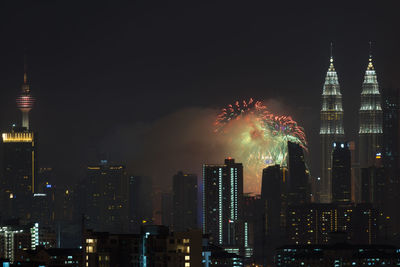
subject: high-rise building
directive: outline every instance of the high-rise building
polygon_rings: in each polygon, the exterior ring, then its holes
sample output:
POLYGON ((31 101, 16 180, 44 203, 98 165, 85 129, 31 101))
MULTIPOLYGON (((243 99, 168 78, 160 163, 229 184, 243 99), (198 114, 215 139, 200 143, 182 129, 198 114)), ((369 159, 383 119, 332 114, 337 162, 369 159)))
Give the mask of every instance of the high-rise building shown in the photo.
POLYGON ((282 174, 281 170, 280 165, 274 165, 263 169, 262 182, 261 199, 263 203, 265 216, 264 223, 265 228, 263 232, 267 235, 271 235, 279 233, 282 225, 281 221, 282 205, 283 200, 282 195, 285 191, 284 187, 282 174))
POLYGON ((260 258, 262 246, 262 234, 263 218, 262 207, 262 203, 260 195, 255 195, 245 194, 243 200, 243 210, 244 232, 244 256, 247 262, 251 263, 258 260, 255 258, 260 258), (256 248, 258 249, 257 253, 255 252, 256 248))
POLYGON ((97 165, 91 165, 87 167, 88 188, 87 201, 87 220, 88 227, 96 230, 103 231, 122 232, 126 227, 128 207, 127 198, 128 181, 125 166, 113 164, 109 164, 107 160, 103 160, 97 165))
POLYGON ((145 176, 129 176, 129 195, 128 199, 129 203, 129 231, 133 233, 138 233, 142 225, 153 224, 153 201, 152 203, 153 195, 153 190, 152 181, 151 177, 145 176))
POLYGON ((385 203, 386 183, 386 179, 384 169, 385 168, 372 166, 368 168, 361 168, 361 186, 362 184, 361 197, 362 203, 370 203, 380 208, 380 212, 384 210, 385 203))
POLYGON ((17 250, 29 250, 27 249, 35 250, 37 246, 41 245, 39 238, 39 226, 38 222, 33 224, 25 225, 5 225, 0 227, 0 257, 4 259, 8 259, 12 264, 14 261, 17 250))
POLYGON ((240 253, 243 248, 243 228, 242 213, 243 183, 243 165, 235 162, 233 158, 225 159, 225 164, 215 165, 203 165, 203 234, 210 234, 210 243, 227 248, 232 248, 230 252, 234 251, 240 253))
POLYGON ((352 203, 311 203, 311 204, 292 206, 288 207, 287 224, 287 230, 288 242, 292 244, 328 244, 331 240, 331 233, 335 233, 340 232, 345 233, 345 239, 358 244, 370 244, 376 242, 377 233, 378 229, 377 220, 378 215, 376 210, 370 205, 363 204, 361 205, 356 205, 352 203))
POLYGON ((333 145, 334 148, 332 154, 332 202, 351 202, 351 156, 350 147, 348 142, 334 142, 333 145))
POLYGON ((322 156, 321 154, 322 165, 320 197, 319 198, 322 203, 329 203, 332 197, 331 190, 331 177, 332 161, 331 157, 332 153, 332 145, 334 141, 342 141, 344 138, 343 115, 342 100, 342 96, 340 91, 340 87, 337 74, 333 64, 333 57, 331 55, 329 68, 326 75, 322 96, 322 106, 320 114, 321 124, 320 128, 321 148, 322 156))
POLYGON ((297 205, 309 203, 311 198, 310 195, 309 176, 309 172, 306 167, 303 150, 301 146, 297 143, 293 143, 289 141, 288 144, 288 164, 289 174, 287 184, 287 195, 288 205, 296 204, 297 205))
POLYGON ((387 88, 382 90, 383 128, 383 145, 382 158, 386 178, 387 176, 386 205, 386 209, 387 214, 392 220, 392 224, 391 228, 394 235, 399 235, 400 231, 400 212, 396 204, 400 202, 400 193, 399 195, 400 187, 400 89, 391 89, 387 88))
POLYGON ((1 186, 2 210, 4 219, 16 218, 20 218, 23 223, 28 223, 30 216, 30 206, 33 193, 35 193, 35 179, 37 175, 37 163, 36 134, 29 129, 29 112, 32 108, 34 103, 34 98, 31 96, 30 89, 27 79, 26 65, 25 63, 24 80, 21 95, 17 97, 17 107, 22 111, 22 127, 17 127, 13 126, 10 132, 2 134, 3 146, 4 151, 3 158, 3 176, 1 182, 1 186))
POLYGON ((261 232, 262 234, 261 249, 257 246, 255 249, 256 259, 262 258, 262 265, 268 266, 268 264, 272 264, 273 254, 274 249, 279 245, 283 245, 286 219, 287 197, 287 188, 286 184, 287 180, 287 169, 281 168, 280 165, 274 165, 263 169, 261 196, 262 208, 261 212, 263 217, 262 220, 262 228, 261 232))
POLYGON ((162 193, 161 200, 161 207, 162 217, 161 215, 162 225, 164 225, 170 227, 172 227, 173 223, 173 198, 172 193, 168 192, 169 193, 162 193))
POLYGON ((356 142, 354 141, 349 141, 348 143, 351 156, 351 201, 354 203, 359 203, 361 198, 361 188, 360 184, 361 184, 360 180, 359 171, 359 163, 357 160, 358 154, 356 151, 356 142))
POLYGON ((198 228, 197 221, 197 175, 193 174, 186 174, 182 172, 178 172, 173 178, 173 227, 174 231, 184 231, 188 229, 193 229, 198 228))
POLYGON ((372 58, 370 54, 367 70, 366 70, 362 87, 361 98, 361 104, 359 112, 359 156, 360 168, 369 167, 375 165, 376 157, 378 154, 382 152, 382 136, 383 132, 382 127, 382 116, 381 99, 377 77, 372 61, 372 58))
POLYGON ((397 173, 397 179, 400 175, 398 171, 400 167, 400 101, 400 89, 384 89, 382 93, 383 101, 382 105, 383 113, 383 147, 382 152, 383 164, 389 176, 395 177, 397 173))

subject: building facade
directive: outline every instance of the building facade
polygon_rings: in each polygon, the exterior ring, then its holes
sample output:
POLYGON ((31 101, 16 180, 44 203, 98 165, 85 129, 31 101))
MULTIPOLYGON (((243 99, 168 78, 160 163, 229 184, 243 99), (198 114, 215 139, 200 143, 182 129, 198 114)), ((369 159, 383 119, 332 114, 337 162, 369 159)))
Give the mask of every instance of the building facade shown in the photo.
POLYGON ((310 195, 309 176, 309 172, 306 166, 304 156, 303 149, 298 143, 293 143, 289 141, 288 144, 288 166, 289 174, 287 183, 288 191, 287 197, 288 201, 288 205, 296 204, 296 205, 309 203, 311 198, 310 195))
POLYGON ((333 64, 333 57, 331 56, 329 68, 326 75, 322 96, 322 106, 320 114, 321 125, 320 126, 321 153, 321 158, 322 162, 321 167, 321 186, 319 194, 320 201, 324 203, 328 203, 332 200, 331 183, 332 158, 331 158, 333 146, 332 145, 334 141, 343 141, 344 137, 343 117, 342 96, 340 91, 340 87, 337 74, 333 64))
POLYGON ((332 202, 351 202, 351 156, 350 147, 348 142, 333 142, 332 163, 332 202))
POLYGON ((21 94, 17 98, 17 107, 22 113, 22 127, 13 126, 10 132, 2 134, 3 147, 4 151, 3 158, 3 176, 1 180, 1 200, 3 208, 2 211, 3 219, 12 219, 19 218, 24 223, 28 223, 30 218, 30 207, 32 195, 35 193, 35 181, 37 174, 37 143, 36 134, 30 130, 29 119, 29 112, 32 108, 34 103, 34 99, 31 94, 30 87, 27 80, 26 63, 25 66, 24 77, 21 94))
POLYGON ((87 167, 87 180, 88 184, 87 203, 87 227, 101 231, 105 231, 120 232, 127 229, 128 215, 128 205, 127 201, 128 189, 128 179, 124 165, 114 164, 109 164, 106 160, 102 160, 99 165, 91 165, 87 167))
POLYGON ((383 128, 383 145, 382 160, 385 171, 385 176, 387 177, 386 204, 386 211, 388 216, 392 218, 392 224, 391 228, 394 235, 399 235, 400 231, 400 213, 397 205, 400 201, 400 196, 398 193, 400 190, 400 114, 400 89, 385 88, 382 92, 383 128))
POLYGON ((197 175, 191 174, 186 174, 182 172, 178 172, 173 178, 173 227, 174 231, 184 231, 188 229, 194 229, 198 228, 197 221, 197 175))
POLYGON ((215 165, 203 165, 203 234, 210 234, 210 243, 227 248, 231 248, 231 251, 235 251, 242 254, 243 246, 243 226, 242 213, 243 209, 242 205, 243 193, 243 165, 240 163, 235 163, 235 159, 229 158, 225 160, 225 164, 215 165))
POLYGON ((376 161, 376 156, 382 152, 382 136, 383 132, 382 125, 382 116, 381 99, 377 77, 372 61, 372 57, 370 55, 368 66, 364 78, 361 95, 361 104, 359 112, 359 156, 360 168, 374 166, 376 161))
POLYGON ((323 266, 395 266, 400 264, 400 255, 398 247, 387 245, 354 245, 346 243, 336 243, 338 244, 320 245, 289 245, 278 248, 275 255, 275 262, 276 266, 283 266, 287 267, 302 266, 318 267, 323 266))
POLYGON ((140 232, 141 226, 148 224, 153 224, 153 201, 152 203, 153 195, 153 190, 152 181, 151 177, 143 176, 135 176, 131 175, 133 176, 129 176, 129 195, 128 199, 129 203, 129 232, 134 233, 140 232))

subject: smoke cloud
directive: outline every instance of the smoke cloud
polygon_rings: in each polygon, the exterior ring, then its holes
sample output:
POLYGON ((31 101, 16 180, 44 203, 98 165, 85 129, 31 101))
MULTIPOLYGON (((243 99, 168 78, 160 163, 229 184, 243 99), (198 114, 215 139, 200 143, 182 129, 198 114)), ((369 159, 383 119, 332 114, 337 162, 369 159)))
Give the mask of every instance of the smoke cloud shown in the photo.
MULTIPOLYGON (((202 163, 217 164, 223 163, 224 159, 230 156, 234 158, 239 162, 246 159, 235 158, 234 151, 231 146, 232 142, 223 136, 214 132, 214 124, 216 117, 220 110, 209 108, 192 107, 182 109, 167 115, 151 123, 143 123, 122 127, 105 140, 104 145, 105 149, 110 152, 114 160, 125 160, 130 174, 152 176, 154 187, 163 190, 167 190, 171 185, 172 177, 180 170, 185 172, 197 174, 200 180, 202 172, 202 163)), ((270 111, 275 113, 288 115, 281 112, 286 108, 279 101, 273 100, 268 101, 264 101, 270 111)), ((248 187, 246 181, 246 168, 244 175, 244 183, 245 193, 248 187)))

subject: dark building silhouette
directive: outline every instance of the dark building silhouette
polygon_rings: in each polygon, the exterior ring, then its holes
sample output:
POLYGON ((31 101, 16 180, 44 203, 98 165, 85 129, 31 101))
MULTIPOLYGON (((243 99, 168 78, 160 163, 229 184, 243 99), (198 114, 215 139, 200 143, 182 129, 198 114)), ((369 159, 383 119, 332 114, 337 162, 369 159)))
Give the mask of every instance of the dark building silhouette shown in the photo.
POLYGON ((16 254, 15 258, 15 262, 16 266, 59 266, 74 267, 83 266, 82 257, 82 250, 78 248, 46 248, 42 246, 35 250, 19 250, 16 254))
POLYGON ((261 246, 257 246, 255 249, 256 260, 262 259, 262 264, 272 264, 273 250, 278 246, 284 244, 285 227, 286 219, 286 210, 287 206, 286 193, 287 170, 279 166, 281 165, 274 165, 263 169, 262 180, 261 198, 262 206, 262 225, 261 246))
POLYGON ((349 147, 349 143, 345 142, 333 142, 332 163, 332 202, 351 202, 351 153, 349 147))
POLYGON ((162 222, 162 225, 169 226, 172 230, 173 220, 173 198, 172 193, 162 193, 161 198, 161 210, 162 214, 161 218, 162 222))
POLYGON ((287 183, 287 197, 288 205, 297 204, 295 205, 310 203, 310 198, 309 177, 309 173, 306 167, 304 157, 303 150, 301 146, 297 143, 293 143, 289 141, 288 144, 288 165, 289 175, 287 183))
POLYGON ((384 89, 382 93, 383 127, 383 145, 382 160, 385 171, 385 175, 387 180, 386 193, 386 201, 385 210, 387 214, 392 220, 391 231, 394 236, 400 236, 400 212, 396 203, 400 203, 400 123, 400 89, 384 89))
POLYGON ((275 260, 275 266, 308 266, 312 267, 329 266, 378 266, 395 266, 400 264, 400 254, 397 247, 389 245, 363 245, 344 243, 334 243, 336 244, 320 245, 286 245, 281 247, 276 250, 275 260))
POLYGON ((129 204, 129 231, 133 233, 138 233, 140 230, 142 225, 153 224, 153 201, 152 203, 153 193, 152 181, 151 177, 143 176, 129 176, 129 199, 128 197, 129 204))
POLYGON ((362 168, 361 171, 362 193, 362 203, 370 203, 377 207, 382 211, 383 211, 385 203, 386 183, 386 179, 385 175, 384 168, 380 167, 375 167, 374 166, 367 168, 362 168))
POLYGON ((174 231, 184 231, 188 229, 193 229, 198 228, 197 219, 197 175, 191 174, 186 174, 182 172, 178 172, 173 178, 173 227, 174 231))
POLYGON ((256 257, 260 258, 262 254, 260 252, 262 251, 257 251, 257 256, 255 253, 256 247, 261 249, 262 245, 262 235, 263 223, 263 213, 261 212, 263 209, 262 203, 260 195, 251 195, 245 194, 243 200, 243 210, 244 232, 244 257, 245 261, 250 263, 255 261, 256 257))
POLYGON ((386 173, 391 177, 392 183, 399 183, 398 181, 400 176, 399 172, 400 164, 400 89, 384 89, 382 94, 383 100, 382 106, 383 112, 383 151, 382 156, 383 160, 383 164, 386 170, 386 173))
POLYGON ((50 190, 45 193, 36 193, 33 195, 31 209, 31 221, 39 223, 41 227, 54 227, 55 217, 55 192, 50 190))
POLYGON ((87 190, 87 227, 93 229, 100 231, 104 231, 121 232, 126 231, 127 223, 127 217, 128 205, 127 200, 128 180, 125 167, 126 166, 114 164, 109 164, 107 160, 103 160, 97 165, 92 165, 87 167, 87 179, 88 185, 87 190))
POLYGON ((243 167, 241 163, 235 163, 234 158, 225 159, 225 164, 215 165, 203 165, 203 234, 210 234, 210 243, 216 245, 221 246, 235 253, 242 253, 243 247, 243 223, 242 214, 243 208, 242 204, 243 196, 243 167))
POLYGON ((334 141, 342 141, 344 138, 343 115, 344 114, 342 106, 342 96, 340 91, 340 87, 337 74, 333 64, 333 58, 331 54, 330 65, 326 75, 322 96, 322 107, 320 113, 320 117, 321 123, 320 128, 322 168, 321 179, 321 188, 319 194, 319 200, 324 203, 330 203, 332 198, 331 189, 331 167, 332 162, 331 158, 332 152, 332 145, 334 141))

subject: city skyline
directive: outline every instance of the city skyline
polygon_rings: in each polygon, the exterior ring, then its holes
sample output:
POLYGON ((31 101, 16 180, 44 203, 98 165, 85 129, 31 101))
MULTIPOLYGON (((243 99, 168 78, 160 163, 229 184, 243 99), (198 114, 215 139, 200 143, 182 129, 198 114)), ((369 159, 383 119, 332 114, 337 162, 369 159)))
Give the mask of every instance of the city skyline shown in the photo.
POLYGON ((133 1, 125 3, 92 3, 34 2, 24 1, 5 3, 0 10, 0 114, 0 266, 108 266, 261 267, 305 265, 400 265, 400 213, 396 205, 400 200, 400 78, 399 74, 400 42, 397 8, 389 4, 355 1, 342 5, 293 2, 271 2, 153 3, 133 1))
MULTIPOLYGON (((87 162, 105 153, 118 162, 127 158, 127 165, 133 171, 143 172, 143 162, 134 163, 138 156, 130 151, 145 152, 138 143, 128 137, 133 133, 140 136, 136 125, 144 125, 152 131, 157 130, 171 131, 171 135, 179 133, 177 119, 189 121, 187 109, 200 113, 217 110, 228 103, 252 97, 267 101, 273 112, 291 116, 305 128, 310 144, 312 176, 319 173, 319 159, 316 152, 319 147, 316 141, 319 119, 314 112, 318 109, 322 83, 329 54, 329 43, 334 42, 335 66, 339 72, 346 114, 344 120, 348 140, 356 139, 357 108, 352 105, 352 99, 358 99, 369 50, 368 42, 372 41, 374 59, 381 88, 392 87, 397 84, 396 65, 398 38, 390 15, 379 20, 371 14, 393 12, 384 6, 362 7, 358 12, 351 8, 342 10, 343 18, 340 22, 334 19, 335 11, 322 7, 317 8, 324 17, 319 16, 307 6, 299 7, 303 14, 295 9, 287 9, 288 23, 269 23, 282 21, 276 16, 269 16, 263 4, 253 17, 254 5, 243 8, 233 5, 229 7, 232 13, 225 22, 219 19, 218 12, 224 9, 223 3, 210 9, 205 6, 197 10, 191 5, 174 7, 164 6, 150 7, 143 4, 134 4, 118 10, 100 24, 92 24, 109 12, 106 5, 99 5, 83 19, 77 22, 58 15, 63 14, 65 8, 81 18, 86 9, 76 10, 71 6, 50 5, 28 6, 19 10, 17 6, 9 5, 10 10, 18 10, 16 18, 2 17, 11 21, 10 28, 1 30, 12 40, 20 40, 16 46, 3 43, 3 62, 1 69, 0 127, 4 131, 20 117, 15 110, 15 98, 21 83, 23 67, 23 50, 27 48, 29 73, 32 91, 38 101, 31 113, 31 124, 40 131, 40 163, 53 167, 60 181, 82 178, 87 162), (123 21, 117 17, 118 12, 124 15, 131 8, 135 9, 134 18, 123 21), (160 35, 165 29, 172 39, 165 38, 165 47, 150 32, 160 35), (196 22, 205 11, 211 17, 203 26, 196 22), (313 24, 313 20, 306 15, 314 15, 316 21, 327 21, 327 26, 313 24), (365 14, 370 14, 369 19, 375 27, 365 27, 365 14), (176 15, 176 21, 162 16, 163 11, 176 15), (212 37, 221 41, 215 44, 207 41, 212 37), (60 153, 59 162, 49 155, 60 153), (17 36, 12 32, 26 32, 26 36, 17 36), (168 129, 162 122, 175 123, 168 129), (185 26, 179 26, 182 19, 188 20, 185 26), (59 138, 66 141, 61 144, 54 145, 59 138), (111 31, 116 26, 122 27, 120 31, 111 31), (33 20, 36 13, 45 15, 33 20), (348 33, 357 29, 357 33, 353 36, 348 33), (187 38, 179 36, 183 32, 187 33, 187 38), (115 139, 122 141, 110 146, 115 139), (228 48, 236 53, 223 52, 228 48), (124 149, 128 140, 130 149, 124 149), (300 21, 296 26, 290 21, 300 21), (205 97, 213 92, 215 97, 205 97), (223 29, 224 35, 216 35, 223 29), (67 168, 63 162, 71 163, 67 168), (46 21, 54 21, 51 26, 46 21), (349 22, 353 27, 347 29, 349 22)), ((159 164, 164 168, 163 161, 167 156, 166 148, 163 143, 160 148, 153 148, 146 155, 146 160, 157 154, 159 164)), ((185 170, 201 174, 201 162, 185 170)), ((157 135, 146 140, 148 145, 164 136, 157 135)), ((162 183, 165 179, 155 172, 156 179, 162 183)), ((171 175, 182 167, 167 170, 171 175)), ((281 6, 267 6, 280 11, 281 6)), ((193 123, 204 118, 193 117, 193 123)), ((190 151, 197 149, 197 145, 191 145, 190 151)))

